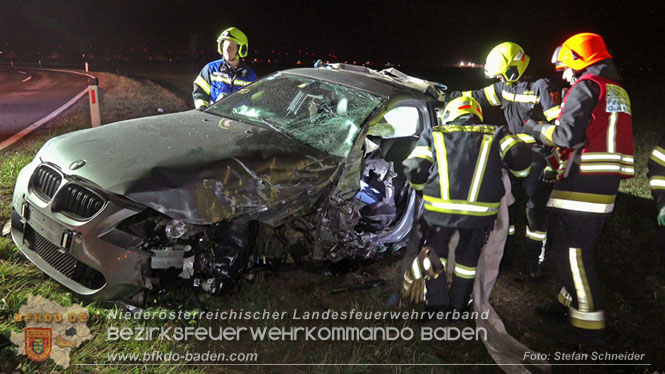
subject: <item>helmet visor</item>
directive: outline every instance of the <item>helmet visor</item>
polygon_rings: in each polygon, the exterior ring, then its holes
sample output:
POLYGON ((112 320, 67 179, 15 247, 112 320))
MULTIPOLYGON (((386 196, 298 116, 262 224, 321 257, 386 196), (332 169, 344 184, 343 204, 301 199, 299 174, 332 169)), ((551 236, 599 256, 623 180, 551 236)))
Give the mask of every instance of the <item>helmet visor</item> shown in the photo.
POLYGON ((555 50, 553 54, 551 59, 551 63, 555 65, 555 69, 558 70, 563 69, 564 67, 561 61, 560 57, 560 53, 562 49, 562 45, 559 45, 555 50))

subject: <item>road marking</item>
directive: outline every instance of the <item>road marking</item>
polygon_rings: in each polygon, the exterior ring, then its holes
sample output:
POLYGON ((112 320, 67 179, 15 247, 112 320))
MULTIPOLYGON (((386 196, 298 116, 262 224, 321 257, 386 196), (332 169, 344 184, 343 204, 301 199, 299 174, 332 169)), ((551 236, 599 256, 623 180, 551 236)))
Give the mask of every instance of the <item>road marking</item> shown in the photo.
POLYGON ((28 76, 28 77, 21 81, 21 82, 25 82, 29 81, 32 77, 33 76, 28 76))
POLYGON ((1 151, 17 142, 30 133, 41 126, 57 116, 77 101, 88 93, 88 88, 86 88, 66 103, 45 117, 25 128, 8 139, 0 143, 0 151, 1 151))

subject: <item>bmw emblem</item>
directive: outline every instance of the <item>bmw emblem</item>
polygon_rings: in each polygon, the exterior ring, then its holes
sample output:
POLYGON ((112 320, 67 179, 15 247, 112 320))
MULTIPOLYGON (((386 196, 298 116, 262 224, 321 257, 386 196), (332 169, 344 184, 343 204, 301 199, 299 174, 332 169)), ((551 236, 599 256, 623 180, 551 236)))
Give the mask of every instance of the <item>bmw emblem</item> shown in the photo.
POLYGON ((86 161, 84 160, 78 160, 73 162, 72 162, 69 167, 70 170, 75 170, 80 168, 86 164, 86 161))

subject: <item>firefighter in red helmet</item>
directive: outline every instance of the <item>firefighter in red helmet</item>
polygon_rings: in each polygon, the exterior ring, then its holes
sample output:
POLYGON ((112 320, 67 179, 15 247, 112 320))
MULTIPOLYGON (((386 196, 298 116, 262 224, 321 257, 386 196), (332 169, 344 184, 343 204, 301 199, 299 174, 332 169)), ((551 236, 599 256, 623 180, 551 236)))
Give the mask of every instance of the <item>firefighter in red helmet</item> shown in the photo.
POLYGON ((580 344, 594 344, 602 341, 605 324, 602 296, 595 264, 595 248, 606 220, 613 210, 620 180, 634 176, 631 104, 626 90, 618 83, 621 79, 601 36, 591 33, 581 33, 568 38, 555 52, 552 60, 557 70, 563 70, 563 77, 572 84, 563 100, 561 113, 555 123, 539 123, 532 119, 526 120, 525 131, 544 144, 556 146, 556 158, 558 178, 547 204, 552 214, 549 234, 552 255, 564 284, 556 301, 540 303, 535 311, 548 317, 569 318, 570 324, 554 330, 559 339, 580 344))

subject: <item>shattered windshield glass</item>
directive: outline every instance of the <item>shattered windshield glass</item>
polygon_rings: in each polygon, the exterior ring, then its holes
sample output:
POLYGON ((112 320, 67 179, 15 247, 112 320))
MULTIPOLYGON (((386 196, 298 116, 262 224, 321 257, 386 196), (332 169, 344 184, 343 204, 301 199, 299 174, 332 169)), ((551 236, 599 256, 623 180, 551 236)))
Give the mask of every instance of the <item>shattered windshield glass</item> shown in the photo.
POLYGON ((316 79, 281 73, 277 73, 239 91, 214 105, 208 112, 233 119, 271 128, 285 135, 323 151, 337 156, 346 157, 362 125, 367 118, 382 102, 382 98, 360 90, 316 79))

